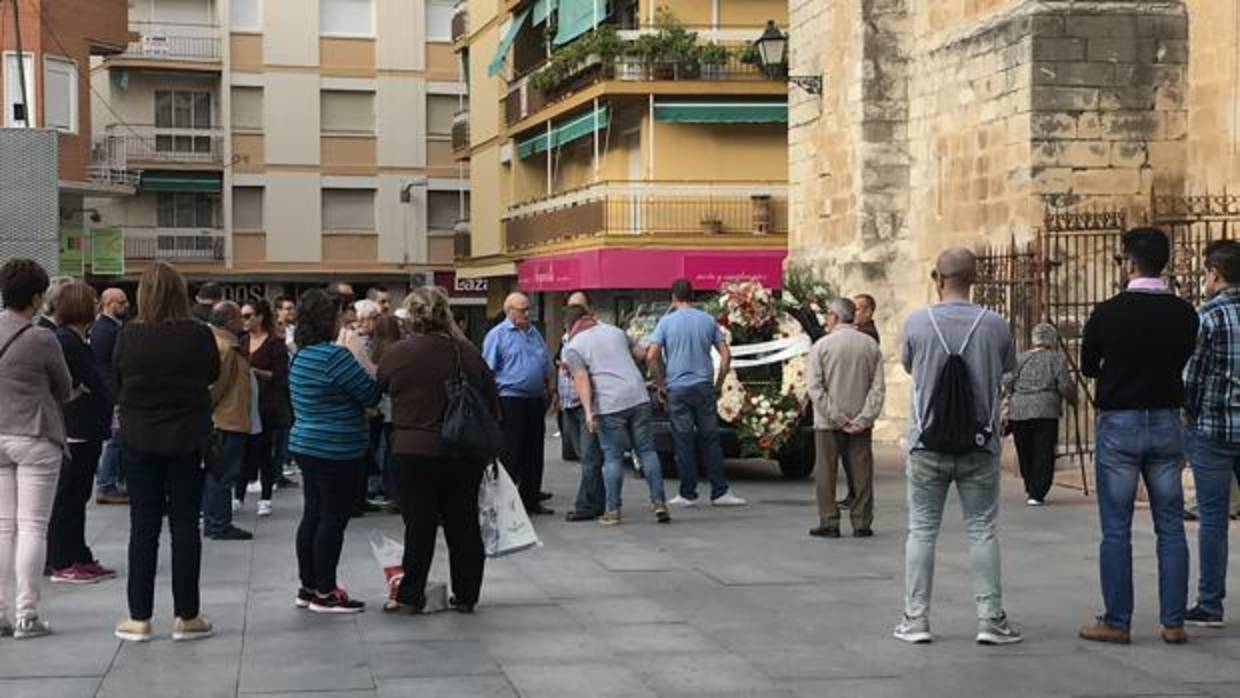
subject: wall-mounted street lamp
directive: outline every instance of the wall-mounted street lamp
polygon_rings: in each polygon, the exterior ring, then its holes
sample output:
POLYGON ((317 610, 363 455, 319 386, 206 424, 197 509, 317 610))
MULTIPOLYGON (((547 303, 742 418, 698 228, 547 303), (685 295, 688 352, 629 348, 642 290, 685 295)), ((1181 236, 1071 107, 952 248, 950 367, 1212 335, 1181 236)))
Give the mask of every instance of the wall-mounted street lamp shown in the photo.
MULTIPOLYGON (((753 43, 758 53, 761 67, 768 76, 775 78, 786 74, 788 69, 788 36, 778 28, 773 20, 769 20, 763 34, 753 43)), ((810 94, 821 95, 823 88, 823 79, 821 75, 813 76, 786 75, 786 79, 792 84, 800 87, 810 94)))

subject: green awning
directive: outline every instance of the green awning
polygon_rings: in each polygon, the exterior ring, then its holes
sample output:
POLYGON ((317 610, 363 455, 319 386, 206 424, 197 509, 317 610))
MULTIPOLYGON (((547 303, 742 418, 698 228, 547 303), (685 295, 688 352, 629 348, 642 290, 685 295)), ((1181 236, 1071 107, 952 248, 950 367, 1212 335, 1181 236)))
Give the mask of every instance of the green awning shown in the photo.
POLYGON ((785 102, 765 103, 751 103, 739 102, 723 103, 701 102, 678 102, 674 103, 655 103, 655 121, 676 123, 732 124, 749 123, 788 123, 788 106, 785 102))
POLYGON ((585 33, 594 29, 608 16, 608 0, 557 0, 557 11, 558 29, 553 42, 553 46, 562 46, 585 33))
POLYGON ((557 7, 557 0, 536 0, 533 6, 532 11, 531 26, 538 26, 547 20, 551 13, 555 11, 557 7))
POLYGON ((562 146, 577 139, 593 134, 597 130, 605 128, 609 125, 609 110, 605 105, 595 110, 553 127, 549 133, 544 132, 518 143, 517 152, 519 158, 524 159, 552 148, 562 146))
POLYGON ((523 27, 531 11, 527 8, 514 16, 506 32, 501 39, 495 54, 488 66, 488 76, 496 76, 502 71, 506 59, 517 36, 523 27))
POLYGON ((151 171, 143 171, 139 188, 143 191, 169 192, 218 193, 222 191, 222 178, 219 173, 199 172, 177 172, 151 171))

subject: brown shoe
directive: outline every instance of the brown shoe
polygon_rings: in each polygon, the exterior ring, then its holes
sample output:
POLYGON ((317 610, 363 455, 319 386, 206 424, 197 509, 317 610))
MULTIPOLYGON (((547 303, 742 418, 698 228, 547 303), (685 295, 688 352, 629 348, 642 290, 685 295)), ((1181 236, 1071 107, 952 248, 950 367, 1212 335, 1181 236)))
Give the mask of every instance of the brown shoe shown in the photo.
POLYGON ((1161 633, 1161 638, 1166 644, 1175 645, 1187 644, 1188 637, 1183 626, 1163 626, 1161 633))
POLYGON ((1100 619, 1096 619, 1093 623, 1082 627, 1079 632, 1079 637, 1084 640, 1095 642, 1118 644, 1130 644, 1130 634, 1128 630, 1111 626, 1100 619))
POLYGON ((101 505, 129 505, 129 498, 128 494, 122 493, 101 493, 96 496, 96 504, 101 505))

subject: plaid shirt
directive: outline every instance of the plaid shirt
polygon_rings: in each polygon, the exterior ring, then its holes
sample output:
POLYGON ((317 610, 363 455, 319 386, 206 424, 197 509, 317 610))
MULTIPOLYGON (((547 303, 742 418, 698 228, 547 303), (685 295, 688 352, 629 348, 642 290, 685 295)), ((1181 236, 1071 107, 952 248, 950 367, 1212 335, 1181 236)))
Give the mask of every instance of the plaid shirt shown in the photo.
POLYGON ((1200 314, 1201 321, 1196 348, 1185 369, 1185 409, 1193 421, 1192 428, 1200 434, 1225 442, 1240 442, 1240 344, 1240 288, 1229 288, 1222 291, 1201 307, 1200 314))

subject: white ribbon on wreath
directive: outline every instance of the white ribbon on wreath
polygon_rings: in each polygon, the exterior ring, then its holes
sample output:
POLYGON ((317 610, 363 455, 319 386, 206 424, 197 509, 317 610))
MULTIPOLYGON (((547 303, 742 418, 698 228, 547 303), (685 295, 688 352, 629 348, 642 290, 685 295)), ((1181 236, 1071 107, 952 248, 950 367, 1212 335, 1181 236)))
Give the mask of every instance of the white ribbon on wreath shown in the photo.
MULTIPOLYGON (((808 335, 801 334, 760 343, 735 346, 730 347, 733 358, 731 365, 733 369, 742 368, 750 368, 784 362, 809 353, 812 343, 808 335)), ((711 349, 716 373, 719 369, 721 358, 717 351, 711 349)))

